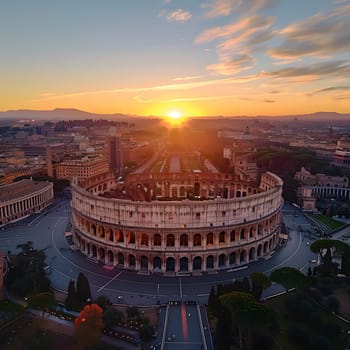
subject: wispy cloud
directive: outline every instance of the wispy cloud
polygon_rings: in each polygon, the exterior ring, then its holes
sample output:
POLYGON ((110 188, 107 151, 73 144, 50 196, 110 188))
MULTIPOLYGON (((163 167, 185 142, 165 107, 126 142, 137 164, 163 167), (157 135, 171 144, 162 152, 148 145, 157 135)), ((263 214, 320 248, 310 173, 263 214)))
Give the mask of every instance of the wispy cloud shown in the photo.
POLYGON ((288 67, 281 69, 268 72, 263 72, 259 74, 264 77, 283 78, 294 78, 299 77, 317 79, 324 76, 333 75, 346 75, 350 74, 350 65, 345 61, 333 61, 329 62, 319 62, 311 64, 294 67, 288 67))
POLYGON ((307 19, 293 23, 282 29, 279 33, 280 37, 284 40, 282 44, 273 49, 267 51, 273 58, 287 60, 299 58, 303 56, 324 57, 329 57, 341 52, 348 52, 350 48, 350 42, 349 38, 350 28, 350 4, 343 2, 331 11, 327 13, 319 13, 307 19))
POLYGON ((198 75, 196 76, 190 76, 178 77, 171 79, 174 81, 187 81, 192 80, 199 79, 203 76, 198 75))
POLYGON ((264 102, 267 103, 275 103, 275 100, 265 99, 264 102))
POLYGON ((234 12, 238 12, 247 14, 248 13, 257 12, 264 9, 268 8, 272 6, 276 3, 276 0, 216 0, 211 0, 201 5, 201 6, 204 11, 204 16, 211 18, 222 16, 227 16, 234 12))
POLYGON ((191 12, 181 9, 179 9, 172 12, 162 11, 160 14, 160 16, 164 17, 168 22, 172 22, 174 21, 181 22, 185 22, 191 19, 192 17, 192 16, 191 12))
POLYGON ((195 42, 199 44, 209 42, 218 39, 225 39, 217 45, 217 51, 219 59, 218 63, 207 66, 206 68, 219 74, 228 75, 232 75, 248 69, 252 68, 255 62, 252 52, 258 50, 267 41, 273 38, 274 32, 271 27, 275 20, 275 17, 264 17, 259 15, 255 15, 221 27, 217 27, 204 31, 196 38, 195 42))
POLYGON ((253 65, 255 60, 252 56, 245 54, 241 54, 231 59, 226 59, 216 64, 212 64, 207 66, 207 69, 215 72, 222 75, 233 75, 238 73, 244 70, 250 69, 253 65))
POLYGON ((241 84, 249 82, 260 78, 255 75, 248 75, 243 77, 234 77, 218 79, 206 80, 199 81, 195 82, 191 82, 168 84, 159 85, 147 87, 133 87, 127 88, 105 89, 90 91, 85 91, 70 93, 59 94, 51 93, 48 95, 45 93, 40 94, 40 98, 33 101, 54 100, 79 97, 84 96, 109 94, 128 93, 140 93, 150 91, 164 91, 187 90, 194 89, 208 86, 224 84, 241 84))
POLYGON ((315 91, 315 93, 323 93, 327 92, 342 91, 350 91, 350 86, 331 86, 333 87, 329 87, 325 88, 315 91))

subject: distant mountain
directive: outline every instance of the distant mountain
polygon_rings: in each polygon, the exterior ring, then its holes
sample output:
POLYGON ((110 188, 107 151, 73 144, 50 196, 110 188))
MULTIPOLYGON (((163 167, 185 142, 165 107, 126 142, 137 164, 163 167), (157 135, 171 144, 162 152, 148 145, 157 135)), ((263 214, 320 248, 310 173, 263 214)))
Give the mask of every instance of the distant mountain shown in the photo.
POLYGON ((101 114, 91 113, 83 111, 76 109, 71 109, 57 108, 53 110, 18 110, 0 111, 0 120, 8 119, 43 120, 50 120, 55 121, 60 120, 64 120, 91 119, 107 119, 128 120, 126 119, 137 117, 133 115, 127 115, 118 113, 112 114, 101 114))
MULTIPOLYGON (((116 113, 112 114, 103 114, 91 113, 75 109, 57 108, 53 110, 20 110, 0 111, 0 120, 17 119, 51 120, 53 121, 62 120, 66 120, 73 119, 71 120, 84 119, 100 119, 127 120, 131 118, 145 118, 141 116, 116 113)), ((232 118, 249 119, 280 119, 287 119, 296 118, 304 121, 309 120, 336 121, 345 120, 350 118, 350 114, 342 114, 334 112, 315 112, 317 113, 294 115, 268 116, 264 115, 248 116, 212 116, 202 117, 198 116, 199 119, 228 119, 232 118)), ((149 116, 148 118, 157 118, 157 116, 149 116)))

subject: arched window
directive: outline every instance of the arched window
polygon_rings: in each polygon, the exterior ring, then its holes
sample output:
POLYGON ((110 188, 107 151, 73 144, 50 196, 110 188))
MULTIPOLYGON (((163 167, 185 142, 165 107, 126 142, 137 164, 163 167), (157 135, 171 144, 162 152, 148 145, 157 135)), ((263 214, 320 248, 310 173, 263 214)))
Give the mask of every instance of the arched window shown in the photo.
POLYGON ((199 234, 195 234, 193 238, 193 245, 194 247, 199 246, 201 246, 201 235, 199 234))

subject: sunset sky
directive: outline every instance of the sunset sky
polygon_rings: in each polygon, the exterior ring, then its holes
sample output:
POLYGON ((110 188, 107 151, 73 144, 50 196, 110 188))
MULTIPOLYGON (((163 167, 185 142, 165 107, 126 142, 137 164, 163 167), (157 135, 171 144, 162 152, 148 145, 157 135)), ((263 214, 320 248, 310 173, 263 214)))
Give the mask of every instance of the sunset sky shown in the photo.
POLYGON ((27 109, 75 108, 98 113, 121 113, 145 115, 165 115, 173 111, 186 115, 285 115, 321 111, 350 112, 350 0, 91 0, 0 0, 0 110, 27 109))

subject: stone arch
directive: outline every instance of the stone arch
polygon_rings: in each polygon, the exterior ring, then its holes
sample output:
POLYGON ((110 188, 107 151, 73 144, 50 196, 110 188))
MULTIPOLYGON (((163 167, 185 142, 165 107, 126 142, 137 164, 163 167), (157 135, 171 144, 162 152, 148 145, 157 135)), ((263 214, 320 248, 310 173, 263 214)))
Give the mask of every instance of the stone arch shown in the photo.
POLYGON ((236 234, 235 230, 232 230, 230 233, 230 241, 232 242, 236 240, 236 236, 235 236, 236 234))
POLYGON ((240 253, 240 263, 245 263, 246 261, 247 256, 247 252, 244 250, 243 249, 240 253))
POLYGON ((175 271, 175 259, 172 257, 168 257, 166 260, 166 271, 175 271))
POLYGON ((193 259, 193 271, 197 271, 202 270, 202 258, 199 256, 198 256, 193 259))
POLYGON ((245 239, 245 230, 243 227, 240 232, 240 239, 243 240, 245 239))
POLYGON ((195 234, 193 237, 193 245, 194 247, 201 246, 202 242, 201 235, 199 234, 195 234))
POLYGON ((154 246, 161 246, 162 242, 162 239, 160 234, 155 234, 153 237, 153 242, 154 246))
POLYGON ((180 260, 180 271, 186 272, 187 270, 188 272, 188 258, 186 257, 182 257, 180 260))
POLYGON ((134 255, 130 254, 128 257, 129 268, 135 268, 136 266, 136 259, 134 255))
POLYGON ((135 239, 136 241, 135 234, 133 232, 129 232, 128 237, 129 235, 128 239, 129 237, 128 242, 130 244, 135 244, 135 239))
POLYGON ((140 269, 144 271, 148 271, 148 257, 146 256, 141 256, 140 261, 140 269))
POLYGON ((110 250, 109 249, 107 254, 108 258, 108 262, 113 264, 114 262, 114 255, 112 251, 110 250))
POLYGON ((161 270, 162 265, 162 261, 160 257, 157 256, 153 258, 153 270, 156 271, 160 272, 161 270))
POLYGON ((207 235, 206 239, 207 241, 207 245, 212 245, 214 244, 213 233, 214 232, 209 232, 207 235))
POLYGON ((241 191, 236 191, 236 197, 241 197, 241 191))
POLYGON ((149 244, 149 238, 148 234, 144 233, 142 233, 141 236, 141 245, 143 245, 148 246, 149 244))
POLYGON ((92 257, 98 258, 97 257, 97 249, 95 245, 92 245, 91 247, 92 257))
POLYGON ((106 191, 107 189, 107 185, 105 182, 103 185, 103 191, 106 191))
POLYGON ((259 244, 257 250, 257 257, 260 257, 262 254, 262 246, 263 245, 259 244))
POLYGON ((110 241, 114 241, 114 233, 112 229, 109 229, 108 232, 108 240, 110 241))
POLYGON ((124 266, 124 256, 123 254, 119 252, 118 255, 118 265, 123 266, 124 266))
POLYGON ((123 243, 124 241, 124 235, 123 231, 119 230, 117 234, 117 242, 119 243, 123 243))
POLYGON ((96 225, 94 224, 91 225, 91 230, 93 235, 96 236, 96 225))
POLYGON ((249 256, 248 260, 250 261, 255 260, 255 248, 253 247, 251 247, 249 251, 249 256))
POLYGON ((236 264, 236 259, 237 257, 236 252, 232 252, 229 256, 229 265, 231 266, 236 264))
POLYGON ((273 241, 272 243, 272 237, 269 241, 269 250, 272 250, 273 244, 272 245, 273 241))
POLYGON ((260 224, 258 224, 258 235, 261 235, 263 232, 262 225, 260 224))
POLYGON ((180 246, 185 247, 189 246, 188 245, 188 235, 186 234, 182 234, 180 237, 180 246))
POLYGON ((167 247, 174 247, 175 245, 175 236, 172 234, 168 234, 166 238, 166 243, 167 247))
POLYGON ((220 254, 219 256, 218 263, 218 267, 221 268, 226 266, 226 255, 224 254, 220 254))
POLYGON ((213 269, 214 267, 214 257, 213 255, 209 255, 208 257, 207 255, 206 262, 206 268, 209 269, 213 269))
POLYGON ((268 249, 268 243, 266 240, 263 246, 263 252, 264 254, 267 253, 268 249))
POLYGON ((99 259, 103 261, 104 263, 105 257, 105 250, 101 247, 98 248, 98 253, 99 259))
POLYGON ((252 238, 254 235, 254 230, 252 225, 249 229, 249 238, 252 238))
POLYGON ((90 255, 92 253, 90 243, 87 243, 87 254, 90 255))
POLYGON ((226 239, 225 235, 226 237, 226 235, 225 231, 221 231, 219 234, 219 243, 225 243, 226 239))

